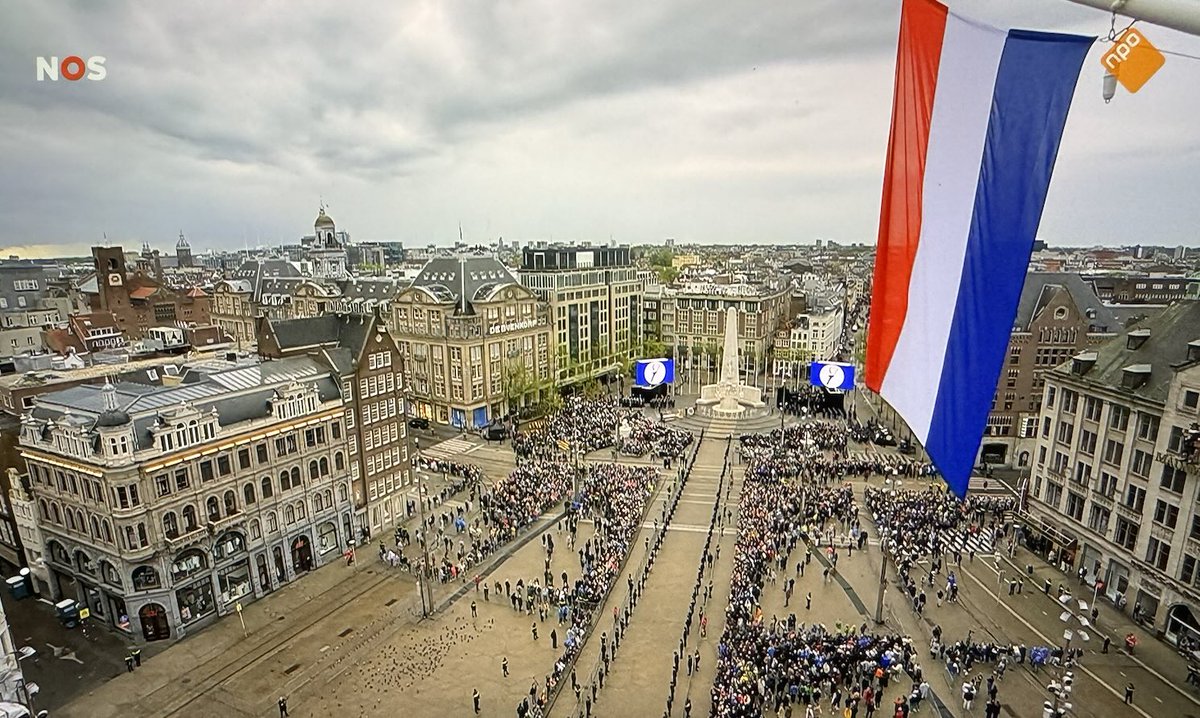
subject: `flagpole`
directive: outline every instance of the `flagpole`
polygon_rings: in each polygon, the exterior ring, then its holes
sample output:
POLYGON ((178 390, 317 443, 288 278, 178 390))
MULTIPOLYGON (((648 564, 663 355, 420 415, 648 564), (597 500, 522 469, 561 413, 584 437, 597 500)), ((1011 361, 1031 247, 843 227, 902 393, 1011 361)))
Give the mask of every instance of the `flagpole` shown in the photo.
POLYGON ((1192 0, 1121 0, 1115 3, 1111 0, 1067 0, 1073 3, 1103 11, 1107 14, 1113 13, 1138 20, 1170 28, 1193 35, 1200 36, 1200 7, 1192 0))

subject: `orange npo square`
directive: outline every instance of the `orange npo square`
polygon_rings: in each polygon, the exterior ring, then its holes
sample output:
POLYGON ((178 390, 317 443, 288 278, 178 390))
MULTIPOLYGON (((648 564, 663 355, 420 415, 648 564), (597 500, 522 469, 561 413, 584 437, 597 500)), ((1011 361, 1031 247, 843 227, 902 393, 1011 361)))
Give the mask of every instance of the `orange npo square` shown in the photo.
POLYGON ((1131 93, 1136 93, 1165 63, 1165 57, 1138 29, 1128 28, 1101 58, 1101 62, 1107 71, 1114 75, 1124 88, 1131 93))

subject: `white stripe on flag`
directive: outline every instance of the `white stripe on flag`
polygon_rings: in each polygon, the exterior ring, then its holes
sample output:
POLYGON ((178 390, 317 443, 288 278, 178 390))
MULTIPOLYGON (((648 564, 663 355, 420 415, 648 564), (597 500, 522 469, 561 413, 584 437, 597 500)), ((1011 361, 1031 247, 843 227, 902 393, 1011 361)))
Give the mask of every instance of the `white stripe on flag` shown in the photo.
POLYGON ((947 20, 932 114, 923 187, 921 234, 911 276, 905 322, 882 386, 882 395, 901 414, 922 444, 927 438, 938 393, 951 325, 955 310, 980 173, 984 143, 987 133, 995 80, 1007 32, 968 21, 951 13, 947 20))

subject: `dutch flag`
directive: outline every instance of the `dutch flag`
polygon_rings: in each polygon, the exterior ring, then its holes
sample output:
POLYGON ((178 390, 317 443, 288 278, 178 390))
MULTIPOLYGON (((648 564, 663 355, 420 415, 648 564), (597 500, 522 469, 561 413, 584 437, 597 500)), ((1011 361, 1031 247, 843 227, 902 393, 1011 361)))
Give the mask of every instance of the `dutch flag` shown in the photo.
POLYGON ((1095 38, 1042 32, 997 29, 962 18, 934 0, 904 0, 901 20, 891 130, 884 184, 868 341, 866 382, 902 415, 956 495, 965 495, 996 387, 1067 114, 1083 60, 1095 38))

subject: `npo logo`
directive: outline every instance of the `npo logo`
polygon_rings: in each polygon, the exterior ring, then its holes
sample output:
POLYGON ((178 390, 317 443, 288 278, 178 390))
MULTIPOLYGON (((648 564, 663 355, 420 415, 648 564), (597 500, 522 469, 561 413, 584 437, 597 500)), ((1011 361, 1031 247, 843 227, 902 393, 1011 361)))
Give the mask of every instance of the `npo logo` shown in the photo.
POLYGON ((99 81, 105 79, 107 72, 105 66, 106 58, 102 56, 93 56, 86 59, 74 55, 65 57, 60 61, 58 57, 36 57, 36 71, 37 81, 58 81, 61 77, 70 81, 77 81, 85 77, 92 81, 99 81))

